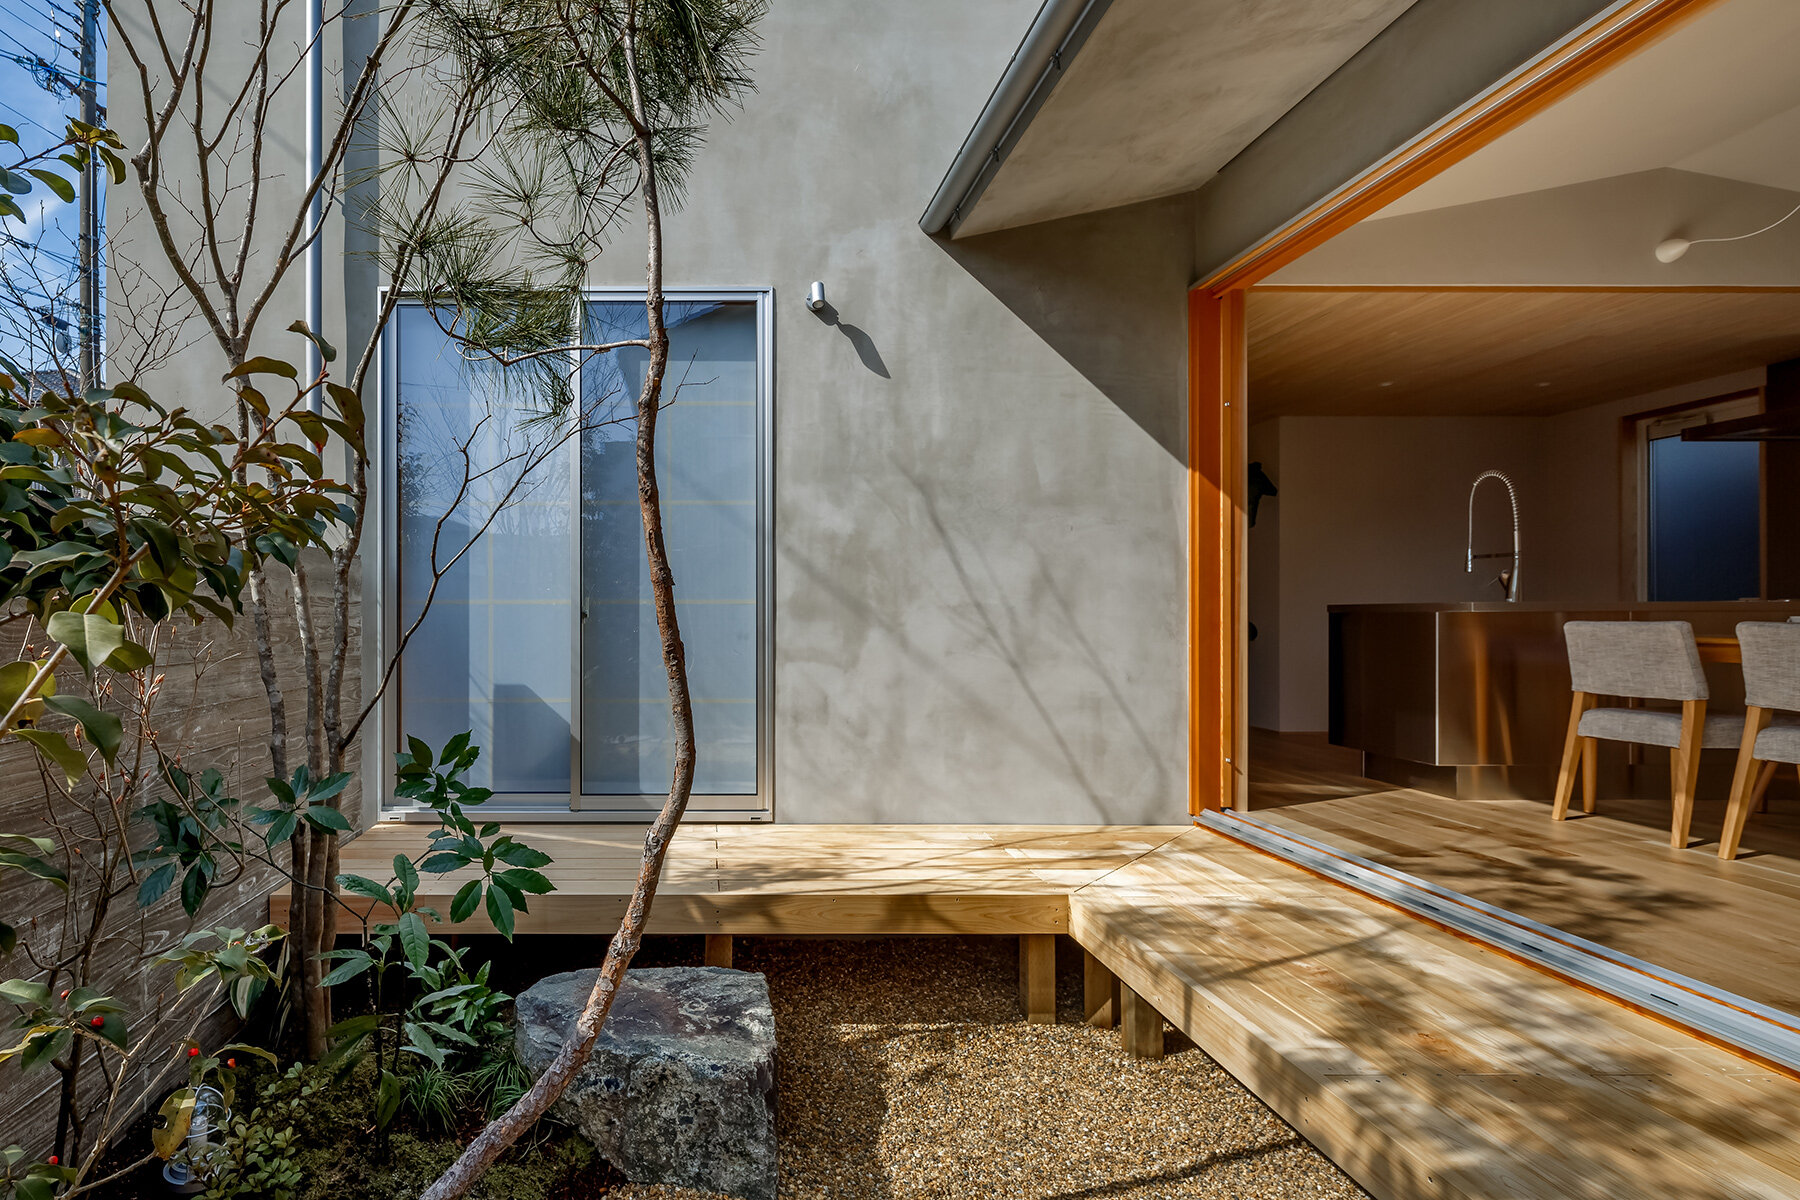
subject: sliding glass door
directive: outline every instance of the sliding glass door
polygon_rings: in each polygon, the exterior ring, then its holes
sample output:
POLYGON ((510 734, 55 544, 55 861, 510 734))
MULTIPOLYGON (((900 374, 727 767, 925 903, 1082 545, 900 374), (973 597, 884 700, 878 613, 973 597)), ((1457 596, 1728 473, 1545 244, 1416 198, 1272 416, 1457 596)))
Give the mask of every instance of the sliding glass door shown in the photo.
MULTIPOLYGON (((571 358, 576 404, 554 412, 531 372, 468 364, 428 308, 401 307, 387 353, 393 421, 389 647, 406 641, 387 729, 391 746, 417 735, 436 745, 467 728, 484 749, 476 777, 506 807, 640 817, 660 805, 673 771, 667 684, 650 588, 636 484, 636 404, 648 356, 639 347, 571 358)), ((696 813, 762 815, 769 809, 769 311, 765 292, 672 293, 666 308, 672 348, 658 420, 658 480, 695 715, 698 755, 692 808, 696 813)), ((583 307, 584 340, 592 345, 643 337, 646 321, 641 295, 592 296, 583 307)))
MULTIPOLYGON (((747 300, 683 300, 666 306, 671 346, 657 439, 661 508, 686 653, 699 755, 694 786, 696 794, 754 797, 758 791, 760 437, 757 304, 747 300)), ((631 348, 596 357, 583 371, 582 386, 589 409, 616 415, 592 425, 582 442, 580 531, 582 600, 581 677, 581 806, 606 808, 667 791, 673 766, 668 689, 644 548, 635 469, 637 423, 631 416, 647 362, 647 351, 631 348)), ((645 336, 644 304, 620 300, 589 303, 587 341, 597 345, 645 336)))

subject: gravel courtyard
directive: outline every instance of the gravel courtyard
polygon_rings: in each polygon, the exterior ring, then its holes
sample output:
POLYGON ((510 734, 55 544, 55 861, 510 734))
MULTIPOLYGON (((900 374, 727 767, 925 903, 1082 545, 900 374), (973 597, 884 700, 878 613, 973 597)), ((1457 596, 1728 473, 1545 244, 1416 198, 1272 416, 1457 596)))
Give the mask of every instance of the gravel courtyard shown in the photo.
MULTIPOLYGON (((1149 1064, 1124 1058, 1115 1032, 1089 1029, 1080 1022, 1080 955, 1065 939, 1059 957, 1059 1022, 1056 1026, 1027 1026, 1016 1011, 1016 939, 915 938, 854 941, 739 940, 736 965, 769 976, 780 1044, 779 1117, 783 1200, 1140 1200, 1199 1197, 1239 1200, 1347 1200, 1367 1194, 1180 1034, 1169 1032, 1165 1059, 1149 1064)), ((623 1200, 694 1200, 701 1192, 623 1184, 607 1193, 623 1200)))

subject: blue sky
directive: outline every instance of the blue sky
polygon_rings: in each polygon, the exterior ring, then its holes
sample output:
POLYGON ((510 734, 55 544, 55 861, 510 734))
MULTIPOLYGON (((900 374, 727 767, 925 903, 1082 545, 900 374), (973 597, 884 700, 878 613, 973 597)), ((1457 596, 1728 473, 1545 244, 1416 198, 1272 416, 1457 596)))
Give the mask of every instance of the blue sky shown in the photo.
MULTIPOLYGON (((41 328, 41 310, 51 309, 73 323, 79 290, 74 266, 78 223, 77 206, 61 202, 41 185, 17 199, 29 218, 23 226, 11 221, 0 226, 0 265, 11 286, 0 290, 0 352, 29 365, 42 365, 43 350, 21 336, 21 328, 41 328), (26 269, 28 253, 13 238, 36 245, 35 271, 26 269), (14 288, 25 290, 24 302, 40 312, 22 312, 14 288)), ((80 102, 64 88, 46 90, 29 66, 16 60, 42 60, 72 77, 79 74, 79 0, 7 0, 0 8, 0 122, 14 127, 26 152, 57 142, 68 118, 80 114, 80 102)), ((9 146, 1 151, 8 166, 18 151, 9 146)), ((103 47, 98 78, 105 79, 103 47)))

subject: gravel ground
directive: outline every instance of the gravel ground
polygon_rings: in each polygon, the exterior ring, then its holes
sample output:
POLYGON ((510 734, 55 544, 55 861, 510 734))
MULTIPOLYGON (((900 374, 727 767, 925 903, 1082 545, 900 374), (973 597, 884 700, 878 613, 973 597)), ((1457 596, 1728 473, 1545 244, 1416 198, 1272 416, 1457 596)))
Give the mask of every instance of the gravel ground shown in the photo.
MULTIPOLYGON (((1181 1034, 1168 1031, 1166 1058, 1153 1064, 1124 1058, 1116 1034, 1080 1024, 1080 953, 1063 938, 1059 956, 1059 1025, 1027 1026, 1017 1013, 1017 939, 918 938, 849 942, 740 939, 736 965, 768 974, 780 1047, 778 1121, 783 1200, 1101 1200, 1205 1197, 1238 1200, 1346 1200, 1367 1195, 1181 1034)), ((608 1193, 622 1200, 698 1200, 703 1193, 629 1184, 608 1193)))

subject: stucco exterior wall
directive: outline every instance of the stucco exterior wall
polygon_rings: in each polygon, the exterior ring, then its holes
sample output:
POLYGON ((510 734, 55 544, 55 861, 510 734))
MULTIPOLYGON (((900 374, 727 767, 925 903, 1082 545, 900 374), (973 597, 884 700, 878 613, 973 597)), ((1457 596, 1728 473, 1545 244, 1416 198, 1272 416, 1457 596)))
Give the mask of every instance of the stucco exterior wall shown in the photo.
MULTIPOLYGON (((804 822, 1121 822, 1178 820, 1184 812, 1184 295, 1191 268, 1192 213, 1186 201, 1160 202, 947 245, 921 235, 916 218, 1035 9, 1033 0, 872 5, 854 0, 777 0, 762 27, 764 47, 751 65, 759 89, 731 122, 713 128, 680 213, 667 223, 670 285, 771 285, 775 290, 775 819, 804 822), (811 280, 823 281, 836 316, 821 320, 803 304, 811 280)), ((625 231, 602 260, 595 283, 632 284, 643 278, 635 234, 625 231)))
MULTIPOLYGON (((1179 198, 956 243, 939 243, 919 232, 917 217, 1036 9, 1036 0, 924 0, 898 7, 859 0, 774 0, 751 69, 758 88, 738 113, 714 126, 667 232, 668 285, 774 287, 774 816, 784 822, 1081 822, 1177 820, 1185 813, 1184 534, 1185 289, 1192 274, 1192 200, 1179 198), (833 309, 817 317, 803 303, 810 281, 823 280, 833 309)), ((328 231, 327 336, 341 343, 375 284, 335 223, 328 231)), ((642 236, 628 222, 595 267, 593 285, 641 284, 642 236)), ((195 351, 164 367, 169 389, 216 389, 215 354, 195 351)), ((293 106, 294 130, 267 139, 265 171, 297 178, 300 110, 293 106)), ((330 66, 366 22, 349 22, 328 37, 330 66)), ((298 312, 298 278, 276 303, 278 331, 298 312)))

